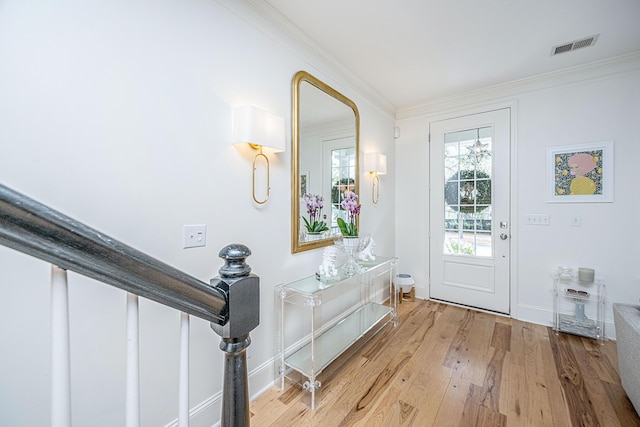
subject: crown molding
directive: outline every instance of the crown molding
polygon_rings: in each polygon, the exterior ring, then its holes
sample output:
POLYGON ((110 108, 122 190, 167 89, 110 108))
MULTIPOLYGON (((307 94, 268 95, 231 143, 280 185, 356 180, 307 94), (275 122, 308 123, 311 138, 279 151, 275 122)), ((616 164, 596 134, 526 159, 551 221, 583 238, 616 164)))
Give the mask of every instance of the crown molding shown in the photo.
POLYGON ((446 110, 452 110, 472 104, 480 104, 500 99, 509 99, 528 93, 565 85, 576 84, 587 81, 601 79, 628 73, 637 72, 640 68, 640 51, 631 53, 585 64, 495 85, 442 98, 426 103, 415 106, 398 109, 396 113, 397 120, 411 117, 429 115, 446 110))
POLYGON ((267 2, 263 0, 215 0, 222 6, 244 20, 250 25, 274 40, 290 49, 306 63, 322 72, 338 84, 342 83, 341 93, 356 91, 360 96, 365 98, 390 117, 394 119, 398 108, 362 80, 346 68, 308 36, 298 27, 280 13, 267 2), (349 91, 344 88, 345 83, 350 85, 349 91))
POLYGON ((397 120, 417 116, 434 114, 440 111, 460 108, 472 104, 481 104, 500 99, 510 99, 526 93, 602 78, 640 70, 640 51, 568 68, 502 83, 441 98, 418 105, 398 108, 354 74, 347 69, 299 28, 264 0, 215 0, 221 5, 244 20, 250 25, 291 50, 305 62, 325 75, 343 93, 355 92, 368 100, 384 113, 397 120))

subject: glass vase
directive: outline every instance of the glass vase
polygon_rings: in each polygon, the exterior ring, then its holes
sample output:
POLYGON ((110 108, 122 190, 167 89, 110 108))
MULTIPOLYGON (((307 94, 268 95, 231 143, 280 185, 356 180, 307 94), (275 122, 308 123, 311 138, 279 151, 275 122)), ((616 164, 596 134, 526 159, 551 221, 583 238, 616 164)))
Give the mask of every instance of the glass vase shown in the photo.
POLYGON ((345 252, 347 256, 347 260, 343 266, 343 272, 346 277, 350 277, 355 275, 361 272, 361 267, 356 261, 356 257, 360 242, 360 238, 356 236, 356 237, 345 236, 343 239, 343 247, 345 252))

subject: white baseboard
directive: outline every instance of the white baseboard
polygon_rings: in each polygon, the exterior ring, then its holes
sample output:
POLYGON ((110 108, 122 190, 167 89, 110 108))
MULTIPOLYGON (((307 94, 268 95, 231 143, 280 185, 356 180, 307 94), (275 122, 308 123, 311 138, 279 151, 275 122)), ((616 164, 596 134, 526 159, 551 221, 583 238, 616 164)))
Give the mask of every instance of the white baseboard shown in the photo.
MULTIPOLYGON (((544 326, 553 326, 553 312, 547 308, 527 305, 518 305, 517 310, 518 317, 513 316, 515 319, 532 323, 544 326)), ((613 321, 605 319, 604 326, 605 339, 616 341, 615 327, 613 321)), ((416 298, 428 300, 425 288, 416 287, 416 298)))
MULTIPOLYGON (((553 312, 545 308, 525 305, 518 305, 518 320, 529 322, 545 326, 553 326, 553 312)), ((615 328, 613 321, 605 319, 604 326, 605 339, 616 340, 615 328)))
POLYGON ((517 320, 519 320, 537 324, 545 326, 553 326, 553 311, 549 311, 547 308, 525 305, 518 305, 517 310, 518 315, 517 320))
MULTIPOLYGON (((189 419, 190 427, 216 427, 220 426, 222 389, 189 410, 189 419), (213 425, 212 420, 217 420, 213 425)), ((252 370, 248 374, 250 397, 251 402, 274 384, 274 368, 275 358, 271 359, 252 370), (251 390, 258 390, 253 392, 251 390)), ((178 427, 178 421, 177 419, 163 426, 166 427, 178 427)))
POLYGON ((420 299, 427 300, 429 299, 429 296, 428 289, 423 287, 415 286, 415 297, 420 299))

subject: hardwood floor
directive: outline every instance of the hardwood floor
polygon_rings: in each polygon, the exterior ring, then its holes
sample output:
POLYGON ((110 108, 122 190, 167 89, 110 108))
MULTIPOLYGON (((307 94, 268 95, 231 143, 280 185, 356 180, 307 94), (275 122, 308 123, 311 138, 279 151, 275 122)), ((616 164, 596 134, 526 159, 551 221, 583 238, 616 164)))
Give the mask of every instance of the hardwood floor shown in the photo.
POLYGON ((251 404, 252 426, 505 426, 640 426, 640 420, 620 384, 615 342, 607 341, 603 346, 591 340, 565 334, 556 335, 551 328, 430 301, 417 300, 399 305, 399 325, 395 328, 388 326, 365 345, 338 360, 333 371, 323 373, 320 405, 313 412, 301 402, 305 393, 297 384, 289 384, 283 392, 274 386, 251 404))

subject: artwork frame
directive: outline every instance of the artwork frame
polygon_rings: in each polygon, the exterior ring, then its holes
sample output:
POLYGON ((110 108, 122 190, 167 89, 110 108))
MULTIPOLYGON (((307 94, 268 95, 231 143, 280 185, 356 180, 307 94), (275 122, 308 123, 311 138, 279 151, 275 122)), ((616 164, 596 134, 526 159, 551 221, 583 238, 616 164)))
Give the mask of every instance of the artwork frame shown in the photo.
POLYGON ((300 175, 300 179, 299 184, 300 182, 299 195, 301 199, 305 194, 308 194, 310 186, 309 185, 309 173, 308 171, 306 172, 301 172, 300 175))
POLYGON ((547 202, 554 203, 601 203, 613 202, 613 195, 614 145, 612 141, 599 142, 551 147, 546 148, 547 156, 546 184, 547 202))

